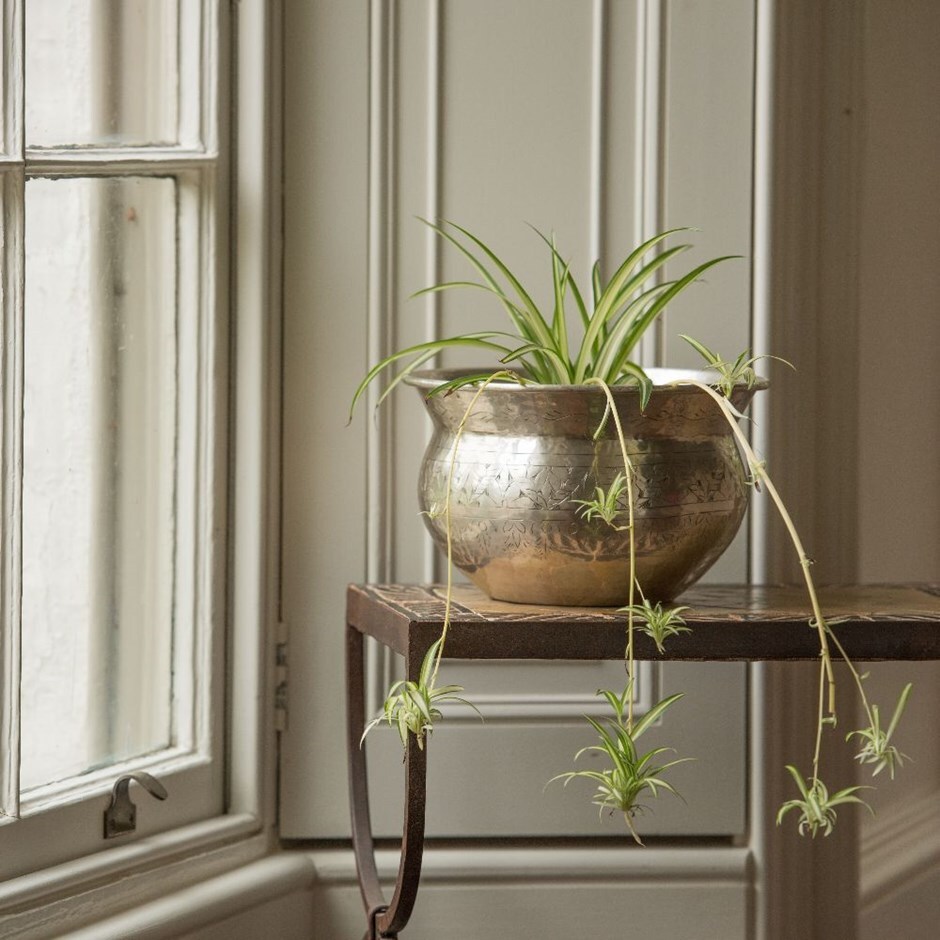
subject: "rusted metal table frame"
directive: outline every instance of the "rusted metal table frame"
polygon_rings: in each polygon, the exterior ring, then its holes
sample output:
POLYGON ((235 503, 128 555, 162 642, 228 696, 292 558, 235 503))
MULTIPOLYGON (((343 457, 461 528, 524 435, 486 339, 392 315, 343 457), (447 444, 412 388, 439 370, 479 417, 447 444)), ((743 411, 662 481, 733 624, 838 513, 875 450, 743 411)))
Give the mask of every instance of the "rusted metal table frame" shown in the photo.
MULTIPOLYGON (((405 658, 407 679, 416 679, 427 648, 440 636, 445 611, 441 586, 397 585, 350 585, 347 595, 347 740, 352 838, 362 896, 369 924, 364 939, 397 938, 409 920, 417 895, 424 845, 427 753, 409 740, 405 757, 405 809, 399 870, 392 898, 386 903, 377 872, 369 806, 366 757, 359 741, 366 721, 365 698, 364 636, 370 636, 405 658)), ((456 588, 445 655, 449 659, 617 660, 624 656, 624 616, 611 609, 579 609, 517 605, 491 601, 473 587, 456 588)), ((688 591, 681 600, 691 608, 683 614, 693 632, 674 642, 666 659, 690 661, 818 661, 818 634, 808 626, 806 594, 798 587, 704 586, 688 591)), ((839 618, 838 636, 853 661, 940 659, 940 587, 933 585, 892 585, 824 589, 823 608, 828 617, 839 618)), ((648 636, 635 636, 635 655, 638 660, 662 660, 648 636)))

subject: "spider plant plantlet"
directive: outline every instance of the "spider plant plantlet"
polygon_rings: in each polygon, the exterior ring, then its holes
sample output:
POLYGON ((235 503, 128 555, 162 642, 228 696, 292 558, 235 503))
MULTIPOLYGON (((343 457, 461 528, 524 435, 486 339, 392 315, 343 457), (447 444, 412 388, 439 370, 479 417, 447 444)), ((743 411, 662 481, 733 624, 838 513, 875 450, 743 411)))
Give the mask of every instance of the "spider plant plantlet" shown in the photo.
POLYGON ((887 729, 881 727, 880 710, 878 705, 869 701, 863 682, 869 674, 859 674, 832 628, 838 623, 838 619, 829 620, 830 636, 853 677, 868 724, 865 728, 850 731, 846 736, 846 742, 858 737, 862 741, 862 748, 855 756, 861 765, 874 765, 872 776, 876 776, 884 770, 888 770, 890 779, 894 779, 896 768, 902 767, 905 760, 910 758, 897 749, 891 742, 913 688, 912 683, 907 683, 902 690, 887 729))
MULTIPOLYGON (((690 609, 686 606, 676 606, 664 608, 661 602, 651 603, 644 597, 641 605, 634 605, 632 612, 637 622, 637 628, 650 637, 654 642, 660 655, 665 652, 665 641, 670 637, 692 632, 681 615, 683 611, 690 609)), ((621 608, 622 612, 627 608, 621 608)))
POLYGON ((751 356, 749 350, 744 350, 733 362, 725 360, 702 343, 687 334, 680 334, 680 338, 684 340, 703 357, 711 369, 718 373, 718 378, 713 384, 727 399, 731 395, 735 386, 743 383, 750 389, 758 382, 758 376, 753 367, 754 363, 766 359, 773 359, 794 369, 792 364, 781 357, 769 355, 751 356))
POLYGON ((626 488, 624 472, 619 472, 611 482, 607 489, 600 486, 595 487, 595 498, 588 500, 574 499, 574 503, 581 506, 580 515, 588 521, 598 517, 615 529, 621 530, 625 527, 616 525, 616 517, 622 513, 619 503, 626 488))
POLYGON ((861 738, 863 745, 856 758, 862 765, 874 765, 872 776, 877 776, 882 770, 887 769, 893 781, 896 768, 903 766, 903 761, 909 758, 901 752, 890 742, 911 691, 913 685, 909 682, 903 689, 887 730, 881 728, 878 704, 872 704, 870 708, 870 722, 868 727, 848 732, 847 740, 857 737, 861 738))
POLYGON ((435 721, 442 716, 438 706, 447 703, 465 704, 480 714, 474 705, 458 695, 464 689, 458 685, 435 686, 433 676, 436 659, 441 642, 440 638, 430 646, 423 660, 417 681, 403 680, 394 683, 390 688, 383 707, 382 715, 371 720, 365 727, 360 742, 360 747, 370 731, 384 721, 397 728, 403 748, 407 745, 409 733, 414 735, 418 747, 423 749, 427 735, 432 732, 435 721))
POLYGON ((823 782, 815 775, 808 784, 794 765, 787 765, 787 769, 793 778, 801 795, 800 799, 789 800, 782 805, 777 815, 777 825, 781 824, 788 813, 797 809, 799 818, 798 830, 801 835, 808 833, 814 838, 820 831, 827 837, 833 830, 837 817, 836 806, 855 803, 865 806, 872 812, 871 807, 855 794, 864 787, 852 786, 830 794, 823 782))
POLYGON ((660 755, 671 752, 671 748, 660 746, 641 753, 636 742, 684 693, 676 693, 655 704, 635 723, 631 716, 634 680, 630 677, 621 695, 609 690, 599 690, 596 694, 605 698, 614 711, 614 718, 607 717, 601 721, 585 716, 597 735, 598 743, 586 746, 575 754, 575 762, 584 754, 595 752, 608 758, 611 766, 603 770, 571 770, 555 776, 546 785, 561 779, 566 787, 574 779, 585 779, 597 785, 591 802, 599 807, 600 815, 606 810, 621 812, 632 836, 638 844, 643 845, 634 825, 634 818, 646 809, 639 800, 645 792, 656 798, 662 790, 682 798, 672 784, 661 778, 666 770, 692 758, 679 758, 660 763, 654 763, 660 755))

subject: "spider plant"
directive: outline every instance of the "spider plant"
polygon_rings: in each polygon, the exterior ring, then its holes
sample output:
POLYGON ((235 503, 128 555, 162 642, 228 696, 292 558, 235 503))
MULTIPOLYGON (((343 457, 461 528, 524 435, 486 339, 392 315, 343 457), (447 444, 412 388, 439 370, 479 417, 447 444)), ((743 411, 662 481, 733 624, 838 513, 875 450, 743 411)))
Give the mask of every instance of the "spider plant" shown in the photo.
POLYGON ((593 499, 585 500, 572 500, 576 504, 582 507, 578 512, 585 520, 590 521, 596 518, 600 518, 608 525, 616 529, 625 528, 616 524, 615 519, 622 511, 618 504, 626 488, 626 480, 624 475, 621 471, 614 478, 607 489, 600 486, 595 487, 595 495, 593 499))
MULTIPOLYGON (((581 289, 552 237, 538 233, 546 245, 551 268, 551 305, 540 309, 520 281, 487 244, 457 223, 422 221, 463 256, 477 279, 445 282, 420 290, 417 296, 457 289, 479 290, 494 297, 507 315, 508 329, 469 332, 411 346, 387 356, 371 368, 354 392, 349 414, 372 383, 385 374, 391 375, 377 401, 381 402, 406 376, 444 350, 465 347, 487 350, 506 368, 460 377, 437 388, 433 394, 444 394, 469 383, 477 386, 455 436, 448 489, 441 512, 447 522, 448 574, 443 632, 425 658, 417 681, 401 681, 391 687, 382 715, 368 724, 366 732, 382 721, 397 726, 403 745, 413 733, 422 748, 440 712, 439 703, 462 700, 460 686, 435 686, 450 620, 451 588, 450 492, 456 451, 464 425, 481 391, 494 380, 553 385, 596 385, 604 391, 608 404, 597 435, 609 417, 615 421, 624 467, 607 488, 597 486, 593 498, 577 501, 586 520, 597 518, 630 534, 630 567, 626 657, 627 685, 622 695, 601 690, 616 715, 604 723, 588 718, 600 742, 581 749, 575 759, 588 752, 604 752, 613 764, 608 770, 573 770, 555 777, 567 783, 579 776, 596 782, 595 804, 620 811, 638 842, 632 819, 640 810, 639 795, 675 791, 660 775, 679 760, 655 763, 666 747, 640 753, 635 741, 679 696, 663 700, 638 720, 634 720, 632 691, 635 679, 633 640, 635 628, 650 634, 661 653, 665 639, 687 631, 679 609, 649 604, 636 581, 632 468, 610 385, 637 384, 645 408, 653 385, 632 356, 642 336, 674 298, 727 256, 705 261, 673 280, 662 280, 664 266, 690 247, 688 243, 666 248, 667 239, 688 229, 672 229, 646 240, 630 253, 605 284, 597 261, 592 267, 589 291, 581 289), (634 589, 639 591, 643 603, 634 603, 634 589), (626 526, 617 522, 626 513, 626 526)), ((691 380, 718 403, 737 438, 756 488, 766 489, 780 513, 801 562, 812 611, 810 626, 818 632, 820 647, 819 705, 812 773, 807 779, 792 765, 788 767, 801 796, 782 805, 777 822, 796 809, 801 833, 831 832, 839 805, 863 802, 854 786, 830 793, 818 775, 824 727, 835 725, 835 682, 830 644, 838 650, 855 680, 869 725, 846 736, 862 740, 858 760, 892 776, 904 757, 891 741, 911 690, 905 687, 887 729, 882 728, 878 707, 869 703, 861 677, 846 655, 830 622, 822 614, 807 555, 791 518, 762 461, 758 459, 738 423, 739 414, 728 399, 735 385, 753 386, 757 380, 753 365, 760 359, 746 351, 729 361, 697 340, 683 336, 717 374, 711 385, 691 380)))
MULTIPOLYGON (((610 385, 638 384, 645 408, 653 383, 632 357, 641 338, 672 300, 715 265, 734 256, 724 256, 703 262, 673 280, 659 280, 665 265, 692 246, 686 243, 666 248, 665 243, 672 236, 690 229, 673 228, 648 239, 631 251, 605 283, 598 260, 592 266, 589 291, 580 287, 552 237, 537 233, 546 244, 551 268, 552 299, 548 307, 540 307, 518 278, 488 245, 464 227, 445 220, 439 223, 421 220, 463 256, 478 279, 445 282, 420 290, 415 296, 452 290, 478 290, 493 297, 502 307, 508 319, 508 329, 469 332, 413 345, 389 355, 372 367, 354 392, 350 413, 371 383, 382 374, 404 361, 378 398, 380 403, 405 377, 444 350, 465 347, 484 350, 504 365, 514 363, 521 375, 535 383, 553 385, 579 385, 594 377, 610 385), (576 323, 582 338, 576 343, 573 334, 576 323)), ((480 375, 465 377, 454 384, 467 384, 480 380, 480 375)))
POLYGON ((679 335, 703 357, 711 369, 718 373, 718 379, 712 383, 726 398, 731 396, 735 385, 745 384, 750 389, 757 383, 758 377, 753 367, 754 363, 764 359, 773 359, 793 368, 792 364, 780 357, 771 355, 751 356, 749 348, 745 350, 732 361, 726 360, 699 341, 685 334, 679 335))
POLYGON ((435 686, 437 655, 442 640, 438 639, 429 648, 422 662, 417 681, 403 680, 396 682, 390 687, 381 715, 373 719, 366 725, 361 738, 360 745, 371 730, 383 721, 397 728, 403 748, 407 745, 409 732, 414 735, 419 748, 423 749, 426 737, 433 729, 434 722, 442 716, 438 706, 447 703, 465 704, 480 714, 474 705, 458 695, 464 689, 458 685, 435 686))
POLYGON ((896 767, 903 766, 903 760, 909 758, 889 743, 903 711, 912 688, 912 683, 907 683, 902 692, 887 730, 881 728, 879 710, 876 704, 871 705, 871 721, 868 727, 850 732, 847 736, 847 741, 856 736, 862 738, 863 744, 856 758, 862 765, 874 765, 872 776, 876 776, 887 767, 891 779, 894 779, 896 767))
POLYGON ((661 777, 666 770, 691 758, 679 758, 655 764, 660 755, 671 752, 671 748, 659 746, 641 754, 636 742, 650 726, 659 719, 666 710, 682 697, 684 693, 676 693, 658 702, 636 721, 632 721, 628 704, 633 698, 633 679, 630 678, 621 695, 606 689, 597 691, 597 695, 603 696, 614 711, 614 717, 598 720, 585 716, 597 735, 598 743, 586 746, 575 754, 575 762, 584 754, 596 752, 609 759, 611 766, 603 770, 573 770, 554 776, 548 783, 563 779, 565 787, 574 779, 586 779, 597 785, 592 802, 598 806, 601 814, 606 810, 621 812, 635 841, 643 845, 633 823, 633 818, 644 810, 639 798, 647 791, 655 798, 664 790, 682 798, 672 785, 661 777))
POLYGON ((863 682, 869 673, 859 674, 832 628, 838 623, 838 619, 831 619, 828 624, 830 636, 853 677, 868 724, 865 728, 850 731, 846 736, 846 742, 858 737, 862 743, 861 749, 855 756, 861 765, 874 765, 872 772, 873 778, 886 769, 893 781, 897 767, 902 767, 904 760, 909 758, 895 747, 891 741, 904 711, 913 687, 911 683, 907 683, 902 690, 887 729, 882 729, 879 705, 869 701, 863 682))
POLYGON ((654 642, 660 655, 665 652, 664 643, 667 638, 681 634, 692 632, 681 616, 682 612, 689 609, 687 606, 675 606, 666 608, 659 602, 652 604, 644 597, 641 605, 632 605, 632 611, 622 607, 620 612, 632 612, 637 622, 637 628, 650 637, 654 642))
POLYGON ((871 810, 867 803, 855 794, 864 787, 852 786, 831 794, 821 780, 815 775, 808 784, 794 765, 787 765, 786 769, 790 772, 801 794, 801 799, 795 799, 785 802, 781 807, 777 816, 777 825, 781 824, 785 816, 792 810, 797 810, 799 817, 798 830, 801 835, 808 833, 814 838, 820 830, 826 837, 830 834, 836 822, 836 806, 854 803, 864 805, 871 810))

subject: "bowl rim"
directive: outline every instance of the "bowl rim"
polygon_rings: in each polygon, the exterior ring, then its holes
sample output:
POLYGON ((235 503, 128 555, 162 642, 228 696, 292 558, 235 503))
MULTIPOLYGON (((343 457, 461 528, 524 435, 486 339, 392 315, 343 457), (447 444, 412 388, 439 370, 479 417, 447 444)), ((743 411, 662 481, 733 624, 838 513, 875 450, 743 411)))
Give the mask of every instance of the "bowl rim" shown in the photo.
MULTIPOLYGON (((701 390, 691 385, 675 385, 671 383, 693 380, 714 386, 719 374, 716 369, 701 369, 662 367, 648 367, 645 371, 653 383, 653 391, 666 391, 696 393, 701 390)), ((481 374, 487 372, 490 367, 456 367, 435 369, 415 370, 404 377, 404 382, 419 389, 432 390, 442 384, 465 375, 481 374)), ((511 391, 522 394, 548 391, 561 394, 590 393, 603 394, 603 389, 594 385, 577 385, 543 384, 527 381, 525 385, 505 380, 495 380, 486 389, 511 391)), ((752 383, 740 382, 735 385, 735 390, 759 391, 767 389, 770 383, 765 377, 759 377, 752 383)), ((636 384, 611 386, 611 390, 619 394, 639 393, 639 388, 636 384)), ((501 370, 491 369, 495 373, 501 370)))

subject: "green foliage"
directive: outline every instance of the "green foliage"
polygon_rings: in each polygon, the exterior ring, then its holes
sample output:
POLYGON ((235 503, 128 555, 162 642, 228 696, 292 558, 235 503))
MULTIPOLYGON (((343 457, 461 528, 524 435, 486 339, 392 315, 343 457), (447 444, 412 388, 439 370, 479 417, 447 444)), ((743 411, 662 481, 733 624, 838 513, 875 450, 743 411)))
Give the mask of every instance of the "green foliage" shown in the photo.
POLYGON ((600 814, 605 810, 621 812, 631 833, 638 844, 642 844, 633 824, 633 818, 646 808, 639 802, 641 795, 647 792, 655 799, 663 790, 679 796, 675 788, 660 777, 666 770, 690 758, 677 759, 661 763, 653 763, 659 756, 673 750, 666 747, 657 747, 643 753, 638 750, 636 742, 649 727, 673 704, 682 697, 682 693, 671 695, 656 704, 634 724, 628 717, 628 703, 632 700, 633 684, 631 679, 620 696, 609 690, 599 690, 597 694, 603 696, 614 710, 615 716, 598 721, 585 716, 596 733, 599 743, 582 748, 575 756, 576 762, 584 753, 597 752, 609 759, 610 767, 604 770, 574 770, 557 775, 548 782, 563 780, 566 787, 573 779, 582 778, 597 784, 592 802, 598 806, 600 814))
POLYGON ((877 776, 883 769, 888 769, 890 778, 894 779, 896 767, 903 766, 903 759, 910 759, 890 743, 911 692, 912 684, 908 683, 902 691, 887 730, 883 730, 880 725, 880 716, 877 704, 872 704, 869 709, 870 725, 866 728, 853 731, 846 736, 847 741, 855 737, 862 738, 863 745, 856 758, 863 765, 875 765, 871 776, 877 776))
POLYGON ((681 615, 683 611, 690 609, 686 606, 677 606, 665 609, 659 601, 654 606, 644 597, 642 604, 621 608, 622 612, 633 613, 635 620, 636 628, 642 631, 653 639, 660 654, 665 652, 664 645, 666 638, 684 633, 692 633, 691 629, 686 624, 681 615))
POLYGON ((714 384, 724 396, 729 398, 735 386, 743 384, 751 388, 757 383, 758 377, 753 367, 754 363, 764 359, 774 359, 793 368, 792 364, 777 356, 750 356, 750 350, 745 350, 733 361, 725 360, 702 343, 687 335, 680 334, 681 338, 691 345, 706 361, 710 367, 718 372, 720 378, 714 384))
POLYGON ((620 499, 626 487, 626 479, 623 472, 619 472, 612 481, 606 490, 600 486, 595 487, 595 498, 590 500, 572 500, 582 507, 578 512, 585 519, 589 521, 599 517, 610 526, 617 529, 625 528, 615 524, 615 518, 623 512, 618 505, 620 499))
POLYGON ((354 393, 351 411, 372 381, 403 358, 409 360, 393 377, 380 397, 380 401, 409 373, 445 349, 470 346, 494 353, 502 364, 516 363, 522 375, 539 384, 578 385, 595 376, 611 385, 638 384, 644 408, 653 387, 644 370, 631 358, 644 333, 675 298, 713 266, 733 256, 718 257, 698 265, 675 280, 657 281, 665 264, 692 246, 659 247, 672 235, 689 229, 672 229, 648 239, 631 252, 605 284, 601 276, 599 262, 593 264, 590 294, 581 290, 553 239, 538 233, 547 246, 551 265, 551 311, 540 309, 520 281, 490 247, 472 233, 451 221, 437 223, 421 220, 464 257, 479 280, 450 281, 425 288, 414 296, 457 289, 482 291, 496 299, 507 315, 510 331, 471 332, 415 345, 394 353, 373 366, 354 393), (584 336, 579 345, 572 345, 569 336, 572 315, 579 322, 584 336))
POLYGON ((382 716, 377 717, 368 723, 363 733, 360 744, 371 730, 383 721, 397 728, 403 747, 407 745, 409 732, 414 735, 419 748, 423 749, 426 736, 433 730, 434 722, 442 716, 438 705, 446 703, 457 703, 467 705, 479 714, 478 709, 457 694, 463 691, 462 687, 454 685, 435 687, 433 683, 435 660, 441 639, 430 646, 424 658, 417 681, 401 680, 391 686, 384 704, 382 716))
POLYGON ((798 830, 801 836, 808 832, 814 838, 820 830, 825 837, 830 834, 836 821, 836 806, 853 803, 864 805, 871 811, 867 803, 855 794, 864 787, 856 786, 848 787, 830 795, 828 789, 818 777, 813 777, 808 785, 797 768, 792 765, 787 765, 787 769, 794 778, 802 798, 788 801, 781 806, 777 816, 777 824, 780 825, 787 814, 792 810, 797 810, 799 817, 798 830))

